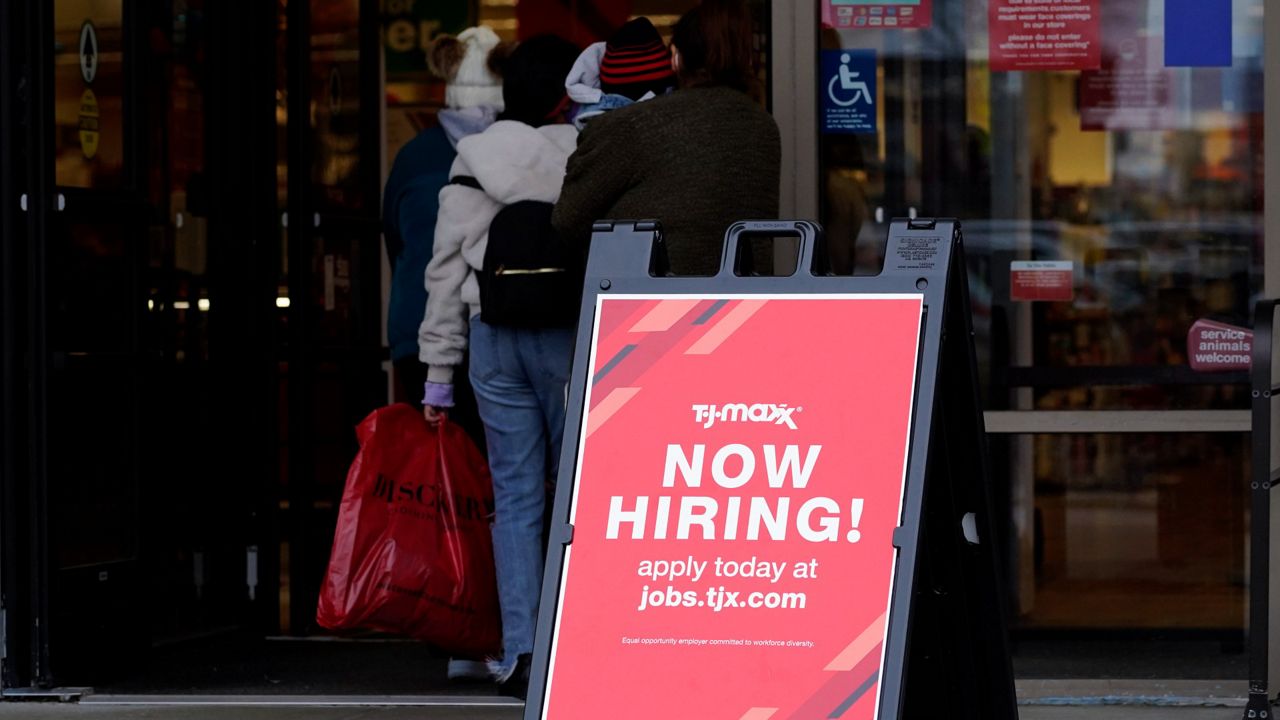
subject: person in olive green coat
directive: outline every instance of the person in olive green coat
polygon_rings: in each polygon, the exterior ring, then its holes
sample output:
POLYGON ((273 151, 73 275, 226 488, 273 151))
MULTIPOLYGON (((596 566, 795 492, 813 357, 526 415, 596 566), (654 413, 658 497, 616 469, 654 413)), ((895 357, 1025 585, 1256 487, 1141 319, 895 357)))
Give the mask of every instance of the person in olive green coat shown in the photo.
POLYGON ((672 61, 680 87, 668 95, 615 110, 591 120, 580 135, 576 151, 569 159, 564 186, 552 222, 567 242, 587 250, 593 223, 603 219, 659 219, 668 245, 671 272, 678 275, 711 275, 719 268, 724 232, 734 221, 775 219, 779 213, 780 139, 776 122, 751 96, 757 84, 752 61, 750 18, 741 0, 706 0, 679 20, 672 41, 672 61))

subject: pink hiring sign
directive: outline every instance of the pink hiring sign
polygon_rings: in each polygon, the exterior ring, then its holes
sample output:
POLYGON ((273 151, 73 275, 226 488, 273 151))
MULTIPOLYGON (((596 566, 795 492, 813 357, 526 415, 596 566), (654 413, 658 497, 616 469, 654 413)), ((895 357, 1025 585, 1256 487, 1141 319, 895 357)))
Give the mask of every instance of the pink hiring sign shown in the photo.
POLYGON ((894 539, 902 521, 924 305, 922 295, 793 295, 598 295, 593 328, 589 378, 570 513, 574 539, 566 549, 541 720, 592 720, 826 718, 873 720, 899 716, 879 707, 898 551, 894 539), (836 374, 775 372, 805 364, 842 369, 836 374), (876 352, 864 352, 862 339, 875 333, 876 352))
POLYGON ((1085 70, 1097 69, 1101 66, 1100 21, 1096 0, 990 0, 988 10, 991 71, 1024 71, 1085 70))
POLYGON ((1188 331, 1187 352, 1189 363, 1193 370, 1200 372, 1217 372, 1250 369, 1253 340, 1253 332, 1248 329, 1210 320, 1202 319, 1195 322, 1188 331))
POLYGON ((1072 261, 1015 261, 1010 263, 1010 300, 1015 301, 1054 301, 1065 302, 1070 301, 1074 298, 1073 265, 1072 261))

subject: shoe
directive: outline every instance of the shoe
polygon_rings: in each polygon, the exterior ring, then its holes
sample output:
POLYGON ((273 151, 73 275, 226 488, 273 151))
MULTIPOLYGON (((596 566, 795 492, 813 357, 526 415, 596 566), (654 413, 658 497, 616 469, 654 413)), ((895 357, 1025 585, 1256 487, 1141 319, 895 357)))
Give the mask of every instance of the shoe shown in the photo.
POLYGON ((491 676, 490 668, 487 662, 483 661, 471 660, 456 658, 449 658, 447 669, 447 676, 449 681, 475 681, 480 682, 489 680, 491 676))
POLYGON ((532 658, 531 654, 520 654, 513 665, 495 671, 493 677, 501 694, 514 697, 523 700, 527 700, 532 658))
POLYGON ((488 678, 498 685, 508 681, 515 671, 516 664, 506 665, 501 658, 491 658, 487 659, 488 678))

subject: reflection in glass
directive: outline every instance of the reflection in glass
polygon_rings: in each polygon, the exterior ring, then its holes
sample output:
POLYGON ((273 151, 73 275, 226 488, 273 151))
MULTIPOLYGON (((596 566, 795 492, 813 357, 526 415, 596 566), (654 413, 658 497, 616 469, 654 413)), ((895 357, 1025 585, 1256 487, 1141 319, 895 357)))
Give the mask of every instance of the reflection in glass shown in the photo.
MULTIPOLYGON (((1232 64, 1228 67, 1165 67, 1164 3, 1157 0, 1098 3, 1100 64, 1097 68, 994 72, 990 64, 989 2, 933 3, 927 29, 903 30, 870 20, 872 4, 887 18, 889 3, 846 3, 847 27, 823 27, 821 51, 870 50, 876 54, 875 129, 845 132, 820 127, 821 213, 837 269, 866 275, 879 272, 888 221, 901 216, 955 216, 963 220, 983 399, 994 410, 1239 410, 1248 407, 1249 390, 1242 371, 1204 372, 1192 366, 1188 335, 1194 323, 1206 319, 1248 328, 1252 302, 1262 290, 1263 113, 1262 0, 1233 2, 1232 64), (1058 260, 1071 270, 1061 299, 1027 300, 1013 263, 1058 260)), ((993 437, 993 467, 1007 489, 1011 587, 1021 627, 1186 628, 1242 628, 1247 438, 1237 435, 1075 435, 993 437)))
MULTIPOLYGON (((828 228, 835 268, 878 273, 887 220, 907 214, 960 216, 964 223, 981 356, 988 358, 985 376, 1006 366, 1045 368, 1189 368, 1186 333, 1198 318, 1249 326, 1251 302, 1262 285, 1262 69, 1260 0, 1252 0, 1236 11, 1233 66, 1224 68, 1164 68, 1163 21, 1155 2, 1112 3, 1103 7, 1101 70, 992 73, 988 63, 986 3, 972 1, 951 8, 935 5, 929 29, 823 28, 822 49, 873 49, 878 59, 877 130, 872 134, 822 134, 822 220, 828 228), (1069 301, 1027 303, 1011 290, 1011 262, 1033 260, 1071 262, 1073 287, 1069 301)), ((1239 398, 1221 391, 1193 392, 1167 384, 1142 388, 1137 380, 1127 392, 1038 393, 1031 407, 1046 409, 1094 409, 1239 407, 1239 398)), ((1219 384, 1213 376, 1187 381, 1219 384)))
POLYGON ((103 0, 93 3, 54 3, 54 110, 55 178, 58 186, 88 188, 120 188, 125 181, 124 114, 125 88, 122 15, 123 0, 103 0))
POLYGON ((1189 628, 1240 628, 1245 612, 1245 542, 1247 508, 1248 443, 1248 435, 1171 434, 1127 435, 1040 435, 1034 437, 1035 545, 1030 570, 1034 574, 1033 595, 1020 598, 1020 623, 1022 627, 1189 628))
POLYGON ((363 208, 369 200, 362 192, 360 162, 360 61, 359 0, 311 0, 311 50, 310 59, 311 125, 314 131, 314 157, 311 177, 318 190, 318 200, 323 208, 352 211, 363 208))

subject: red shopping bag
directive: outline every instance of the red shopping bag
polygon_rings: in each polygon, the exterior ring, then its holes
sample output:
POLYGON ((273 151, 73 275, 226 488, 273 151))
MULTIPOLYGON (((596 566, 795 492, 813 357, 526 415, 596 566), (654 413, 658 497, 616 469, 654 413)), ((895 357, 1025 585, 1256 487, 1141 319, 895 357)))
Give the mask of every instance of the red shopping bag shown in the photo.
POLYGON ((339 513, 334 544, 317 611, 317 623, 329 629, 364 628, 406 635, 435 645, 457 656, 480 658, 499 651, 501 636, 490 528, 493 500, 491 478, 482 455, 460 427, 446 420, 433 427, 411 406, 398 404, 376 410, 357 427, 361 447, 351 467, 339 513))

